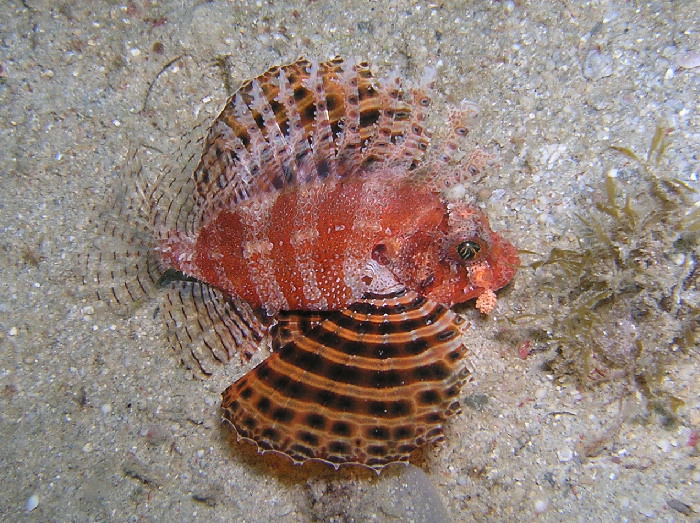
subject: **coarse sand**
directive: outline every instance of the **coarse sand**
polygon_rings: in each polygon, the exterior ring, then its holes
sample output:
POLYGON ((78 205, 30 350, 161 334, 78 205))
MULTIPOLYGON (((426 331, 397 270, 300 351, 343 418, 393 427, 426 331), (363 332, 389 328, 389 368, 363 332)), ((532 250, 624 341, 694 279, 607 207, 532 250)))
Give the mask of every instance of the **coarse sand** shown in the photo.
MULTIPOLYGON (((238 83, 300 56, 324 60, 337 54, 368 59, 380 75, 396 70, 407 79, 419 79, 426 65, 438 68, 431 123, 438 130, 446 107, 467 98, 479 104, 482 113, 468 140, 498 154, 500 164, 471 189, 493 224, 522 250, 524 266, 546 258, 552 248, 576 250, 585 227, 581 220, 605 195, 605 173, 634 172, 631 159, 610 150, 611 144, 646 153, 657 126, 672 130, 662 163, 665 174, 698 191, 700 138, 700 19, 697 1, 386 1, 193 2, 137 0, 96 2, 13 0, 0 3, 0 283, 0 513, 5 521, 641 521, 691 521, 700 514, 700 360, 697 346, 674 347, 657 387, 674 400, 675 412, 655 413, 629 365, 618 377, 589 387, 549 368, 553 340, 530 339, 521 317, 551 295, 537 270, 523 266, 490 317, 481 316, 470 306, 463 311, 471 324, 466 337, 475 378, 462 389, 463 412, 448 423, 445 441, 424 451, 410 467, 391 466, 378 477, 363 471, 316 466, 300 468, 258 455, 246 445, 232 443, 220 420, 220 392, 264 357, 264 350, 245 366, 235 359, 222 372, 205 381, 192 379, 168 347, 156 299, 119 316, 96 301, 94 290, 82 285, 81 254, 96 247, 89 219, 113 182, 134 166, 128 160, 134 149, 146 150, 153 171, 168 163, 182 136, 213 118, 238 83)), ((698 240, 689 235, 681 252, 655 254, 686 272, 681 299, 698 309, 698 240)))

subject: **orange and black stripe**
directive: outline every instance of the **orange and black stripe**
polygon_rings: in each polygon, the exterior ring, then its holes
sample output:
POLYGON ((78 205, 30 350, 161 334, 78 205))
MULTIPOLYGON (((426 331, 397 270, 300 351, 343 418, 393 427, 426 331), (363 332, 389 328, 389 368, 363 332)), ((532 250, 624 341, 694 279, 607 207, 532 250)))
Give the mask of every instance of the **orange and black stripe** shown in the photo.
POLYGON ((458 410, 457 395, 467 373, 462 361, 467 351, 461 342, 460 327, 463 320, 449 309, 413 292, 403 290, 389 295, 369 295, 342 311, 331 313, 317 324, 305 322, 305 328, 265 361, 226 390, 223 395, 224 418, 231 423, 240 437, 254 441, 262 452, 275 451, 286 455, 296 462, 317 459, 337 465, 349 463, 359 464, 379 470, 388 463, 407 460, 413 450, 424 444, 442 439, 442 426, 447 416, 458 410))

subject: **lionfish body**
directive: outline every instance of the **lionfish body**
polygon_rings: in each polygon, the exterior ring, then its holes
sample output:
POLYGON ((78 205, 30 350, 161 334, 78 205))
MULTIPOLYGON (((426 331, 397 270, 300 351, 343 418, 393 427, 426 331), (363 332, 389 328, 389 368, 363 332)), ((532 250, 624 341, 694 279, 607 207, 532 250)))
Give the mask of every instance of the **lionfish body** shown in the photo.
MULTIPOLYGON (((270 330, 276 352, 223 392, 223 413, 240 437, 254 441, 260 450, 282 453, 299 463, 315 458, 336 465, 354 462, 379 470, 389 462, 406 461, 416 447, 441 439, 445 418, 460 409, 456 397, 467 373, 460 333, 463 320, 448 307, 476 297, 481 312, 489 312, 495 304, 495 291, 509 282, 519 261, 514 247, 490 229, 486 215, 465 203, 446 201, 437 188, 477 166, 449 164, 455 145, 450 140, 442 154, 427 162, 424 157, 430 138, 424 128, 429 85, 421 85, 404 92, 397 77, 376 81, 366 64, 338 59, 315 65, 304 60, 273 69, 242 85, 210 128, 198 166, 179 186, 163 179, 149 190, 149 221, 155 239, 147 254, 157 259, 148 265, 151 280, 165 281, 161 274, 175 271, 181 281, 169 281, 168 316, 178 334, 176 343, 206 375, 211 362, 224 362, 239 350, 248 355, 270 330)), ((456 111, 450 119, 457 137, 466 132, 456 111)), ((112 294, 119 302, 119 282, 112 282, 112 294)), ((134 291, 123 282, 130 297, 134 291)))
POLYGON ((499 258, 508 248, 489 228, 485 216, 472 208, 458 216, 461 228, 456 235, 450 229, 451 213, 436 194, 405 179, 405 173, 384 172, 385 178, 364 178, 358 175, 351 179, 315 183, 239 204, 233 209, 222 211, 204 225, 193 239, 176 233, 162 244, 161 250, 168 265, 272 314, 282 310, 338 310, 361 298, 369 291, 383 292, 387 286, 399 284, 450 306, 480 295, 484 291, 483 282, 470 281, 469 267, 458 253, 457 246, 467 239, 489 244, 482 261, 483 271, 488 271, 488 289, 498 288, 508 279, 511 269, 498 264, 499 258))

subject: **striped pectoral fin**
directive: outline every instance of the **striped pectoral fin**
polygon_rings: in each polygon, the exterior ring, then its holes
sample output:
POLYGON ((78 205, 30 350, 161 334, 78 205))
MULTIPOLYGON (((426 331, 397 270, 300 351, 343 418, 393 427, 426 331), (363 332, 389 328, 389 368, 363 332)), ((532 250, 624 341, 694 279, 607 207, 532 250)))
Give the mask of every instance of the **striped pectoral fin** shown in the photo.
POLYGON ((164 301, 162 314, 164 315, 172 345, 182 361, 196 375, 202 377, 211 375, 218 368, 232 358, 237 356, 247 362, 261 343, 265 334, 265 328, 246 303, 237 298, 228 297, 216 289, 197 281, 186 280, 168 284, 169 288, 164 301))
POLYGON ((87 290, 119 314, 128 315, 132 314, 137 305, 146 301, 156 294, 156 283, 161 272, 160 261, 154 249, 157 243, 151 232, 151 220, 150 199, 156 191, 154 184, 145 176, 138 150, 131 153, 126 168, 126 172, 93 207, 87 231, 93 234, 91 246, 78 254, 79 262, 74 265, 87 290))
POLYGON ((296 336, 224 392, 222 405, 224 416, 236 430, 239 437, 256 443, 260 452, 276 452, 287 456, 297 463, 315 459, 337 466, 344 464, 359 464, 379 471, 389 463, 407 461, 414 450, 423 445, 442 439, 445 419, 459 410, 457 396, 467 373, 464 361, 466 350, 461 340, 461 318, 445 307, 415 293, 403 290, 389 295, 369 295, 341 311, 334 312, 315 326, 297 332, 296 336))

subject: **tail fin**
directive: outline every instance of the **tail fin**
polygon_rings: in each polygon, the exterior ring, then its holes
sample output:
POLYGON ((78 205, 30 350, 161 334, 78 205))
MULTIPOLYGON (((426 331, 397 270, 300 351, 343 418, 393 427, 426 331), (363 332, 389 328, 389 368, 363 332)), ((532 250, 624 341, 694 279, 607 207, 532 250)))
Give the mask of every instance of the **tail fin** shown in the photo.
POLYGON ((161 270, 155 249, 156 243, 151 222, 148 188, 142 181, 142 168, 136 156, 132 154, 129 166, 130 174, 118 180, 103 200, 95 206, 89 226, 94 235, 93 248, 83 255, 81 264, 84 269, 84 283, 95 290, 98 299, 119 313, 127 313, 137 304, 153 296, 161 270))
POLYGON ((197 375, 206 376, 213 373, 217 365, 237 356, 248 360, 261 342, 266 330, 247 304, 234 297, 228 297, 203 283, 182 277, 163 278, 167 270, 158 251, 159 244, 169 231, 194 232, 193 218, 198 201, 192 173, 199 161, 201 142, 195 129, 193 138, 184 139, 169 163, 178 168, 166 168, 153 176, 154 166, 158 165, 154 153, 141 147, 130 157, 128 173, 120 177, 100 204, 96 205, 89 223, 94 238, 92 247, 81 259, 84 284, 95 291, 98 300, 105 303, 118 314, 129 315, 138 307, 152 299, 157 300, 163 310, 171 343, 183 362, 197 375))

